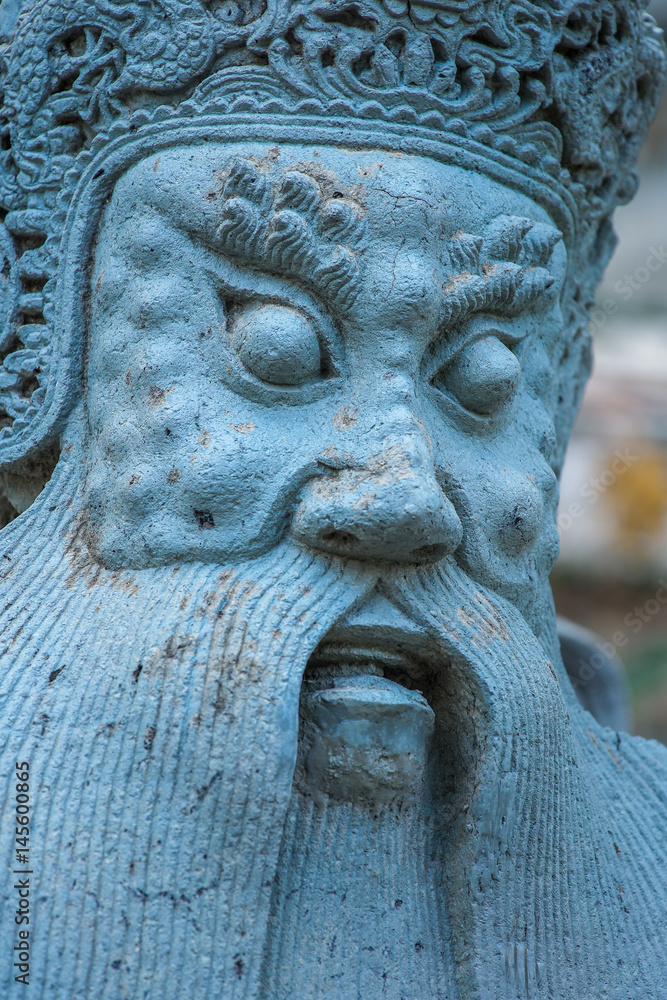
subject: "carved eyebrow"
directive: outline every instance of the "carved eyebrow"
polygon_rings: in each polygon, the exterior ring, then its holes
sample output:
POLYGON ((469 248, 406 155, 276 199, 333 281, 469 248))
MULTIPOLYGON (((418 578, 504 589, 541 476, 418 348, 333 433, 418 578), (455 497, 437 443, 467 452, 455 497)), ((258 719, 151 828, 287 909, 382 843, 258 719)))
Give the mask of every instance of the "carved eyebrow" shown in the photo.
POLYGON ((251 267, 297 279, 344 312, 348 311, 360 293, 361 273, 358 259, 364 243, 365 221, 363 208, 352 197, 326 197, 317 179, 304 171, 296 169, 287 170, 275 185, 250 160, 237 158, 233 162, 224 183, 221 221, 216 233, 216 244, 231 256, 240 258, 251 267))
POLYGON ((562 238, 562 234, 552 226, 519 217, 501 216, 492 222, 482 236, 473 236, 462 232, 455 235, 446 245, 450 266, 456 271, 443 287, 444 301, 443 324, 452 326, 478 312, 493 311, 496 315, 509 318, 517 316, 547 294, 554 284, 554 278, 547 266, 555 246, 562 238))

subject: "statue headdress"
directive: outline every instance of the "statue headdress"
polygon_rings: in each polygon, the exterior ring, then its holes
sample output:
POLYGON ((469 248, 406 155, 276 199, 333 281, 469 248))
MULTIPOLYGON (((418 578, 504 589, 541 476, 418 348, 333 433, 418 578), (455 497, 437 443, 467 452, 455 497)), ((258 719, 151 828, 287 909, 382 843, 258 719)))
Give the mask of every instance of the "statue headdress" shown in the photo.
POLYGON ((573 250, 570 326, 584 328, 595 285, 613 247, 611 213, 635 192, 634 163, 657 103, 665 62, 660 35, 641 0, 41 0, 29 2, 4 47, 0 184, 3 324, 0 333, 0 466, 15 465, 53 440, 77 393, 83 358, 87 261, 101 210, 116 178, 133 162, 170 144, 218 139, 303 140, 420 154, 474 169, 525 192, 547 208, 573 250))

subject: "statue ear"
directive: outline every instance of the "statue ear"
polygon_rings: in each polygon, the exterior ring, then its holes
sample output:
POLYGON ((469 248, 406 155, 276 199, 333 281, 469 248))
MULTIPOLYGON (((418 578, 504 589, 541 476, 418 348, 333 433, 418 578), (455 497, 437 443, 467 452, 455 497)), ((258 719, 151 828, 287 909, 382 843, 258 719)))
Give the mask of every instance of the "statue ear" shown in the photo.
POLYGON ((555 473, 560 476, 565 454, 584 390, 592 369, 592 338, 587 326, 582 324, 562 348, 560 359, 556 358, 554 365, 557 381, 554 412, 554 424, 556 432, 556 447, 552 463, 555 473))

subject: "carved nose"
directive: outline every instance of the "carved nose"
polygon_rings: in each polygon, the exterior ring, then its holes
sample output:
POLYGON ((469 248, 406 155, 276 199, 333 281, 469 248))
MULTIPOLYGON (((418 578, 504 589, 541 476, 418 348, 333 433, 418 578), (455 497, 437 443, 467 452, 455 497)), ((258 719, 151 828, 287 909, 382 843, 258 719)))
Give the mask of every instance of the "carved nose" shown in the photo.
POLYGON ((333 470, 307 486, 298 505, 293 524, 293 533, 298 540, 311 547, 349 558, 364 560, 376 559, 417 563, 437 561, 457 549, 462 537, 462 527, 455 509, 438 484, 428 458, 420 453, 420 449, 392 444, 360 467, 333 470))

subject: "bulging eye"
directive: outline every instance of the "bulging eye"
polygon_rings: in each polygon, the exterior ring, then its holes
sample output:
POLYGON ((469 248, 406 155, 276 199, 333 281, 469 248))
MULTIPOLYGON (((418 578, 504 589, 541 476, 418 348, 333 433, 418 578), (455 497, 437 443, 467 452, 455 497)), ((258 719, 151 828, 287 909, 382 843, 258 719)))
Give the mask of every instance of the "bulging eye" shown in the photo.
POLYGON ((319 339, 309 319, 301 312, 287 306, 272 304, 264 304, 247 308, 231 317, 229 332, 230 344, 246 368, 259 379, 270 384, 281 386, 299 386, 312 380, 322 373, 322 355, 319 339))
POLYGON ((439 371, 433 382, 434 386, 451 394, 468 410, 481 415, 491 415, 510 399, 518 387, 521 371, 519 362, 515 356, 497 337, 491 336, 474 341, 458 353, 455 358, 439 371))

